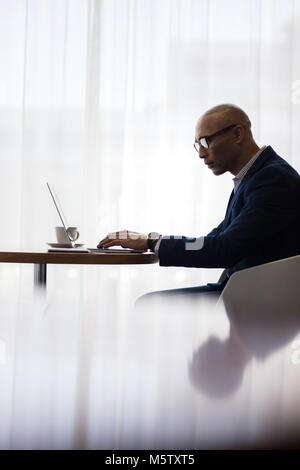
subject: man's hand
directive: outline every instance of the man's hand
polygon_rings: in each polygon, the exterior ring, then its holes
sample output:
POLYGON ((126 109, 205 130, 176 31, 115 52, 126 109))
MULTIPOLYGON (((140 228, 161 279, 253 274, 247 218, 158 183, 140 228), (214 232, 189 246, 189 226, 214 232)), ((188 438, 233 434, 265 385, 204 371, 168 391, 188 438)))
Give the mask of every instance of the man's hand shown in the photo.
POLYGON ((128 248, 140 250, 147 250, 147 240, 148 236, 146 234, 142 234, 134 231, 122 230, 122 231, 110 233, 102 240, 98 243, 97 248, 106 248, 114 246, 120 246, 124 248, 128 248))

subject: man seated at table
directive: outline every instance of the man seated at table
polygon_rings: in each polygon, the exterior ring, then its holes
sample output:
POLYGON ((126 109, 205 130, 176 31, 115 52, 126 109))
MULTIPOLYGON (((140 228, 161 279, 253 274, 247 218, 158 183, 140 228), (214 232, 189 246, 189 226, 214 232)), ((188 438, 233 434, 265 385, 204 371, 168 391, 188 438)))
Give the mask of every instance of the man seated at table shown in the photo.
POLYGON ((271 146, 259 147, 253 138, 250 119, 244 111, 235 105, 223 104, 210 109, 201 116, 196 125, 194 146, 200 158, 217 177, 228 171, 233 175, 234 187, 229 200, 224 220, 207 235, 198 237, 174 236, 163 236, 154 232, 148 235, 125 230, 108 234, 97 246, 105 248, 117 245, 127 248, 150 249, 156 253, 161 266, 173 266, 211 268, 224 268, 221 281, 211 285, 165 291, 169 295, 177 295, 207 293, 219 296, 232 273, 239 270, 300 254, 300 175, 284 159, 277 155, 271 146))

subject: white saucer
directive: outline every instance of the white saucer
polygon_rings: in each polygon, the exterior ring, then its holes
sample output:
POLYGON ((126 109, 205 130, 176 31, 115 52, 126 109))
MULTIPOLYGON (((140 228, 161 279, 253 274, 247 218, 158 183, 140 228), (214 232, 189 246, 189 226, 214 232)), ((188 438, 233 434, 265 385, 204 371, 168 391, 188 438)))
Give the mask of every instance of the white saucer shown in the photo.
MULTIPOLYGON (((49 242, 47 243, 50 247, 55 248, 71 248, 70 244, 56 243, 49 243, 49 242)), ((75 243, 75 248, 76 248, 84 246, 84 243, 75 243)))

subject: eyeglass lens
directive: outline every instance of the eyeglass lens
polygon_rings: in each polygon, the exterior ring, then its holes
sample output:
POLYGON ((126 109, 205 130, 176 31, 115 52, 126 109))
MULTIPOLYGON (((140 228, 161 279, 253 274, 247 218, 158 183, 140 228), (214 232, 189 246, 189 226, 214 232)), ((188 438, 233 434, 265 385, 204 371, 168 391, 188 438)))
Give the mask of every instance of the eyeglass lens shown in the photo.
POLYGON ((200 147, 200 146, 206 149, 208 149, 209 145, 208 147, 208 143, 206 139, 207 138, 201 138, 199 142, 195 142, 194 145, 195 151, 196 149, 197 153, 199 153, 200 147))

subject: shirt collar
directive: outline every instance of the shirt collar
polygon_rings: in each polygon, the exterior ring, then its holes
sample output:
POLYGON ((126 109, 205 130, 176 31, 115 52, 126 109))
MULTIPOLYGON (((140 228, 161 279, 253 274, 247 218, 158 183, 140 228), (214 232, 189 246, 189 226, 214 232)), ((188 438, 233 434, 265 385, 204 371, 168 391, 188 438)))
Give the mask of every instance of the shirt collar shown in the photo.
POLYGON ((262 152, 265 150, 266 146, 265 144, 264 146, 259 149, 259 150, 246 164, 233 179, 234 187, 234 191, 235 193, 237 189, 242 180, 250 168, 262 152))

